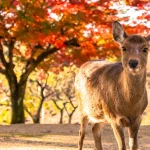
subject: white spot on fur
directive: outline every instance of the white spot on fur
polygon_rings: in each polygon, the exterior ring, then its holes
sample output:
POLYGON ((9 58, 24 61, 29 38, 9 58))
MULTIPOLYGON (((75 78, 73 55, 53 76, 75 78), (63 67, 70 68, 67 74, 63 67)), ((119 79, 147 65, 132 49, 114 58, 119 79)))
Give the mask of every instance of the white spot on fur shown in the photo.
POLYGON ((96 123, 101 122, 99 120, 93 117, 89 116, 90 121, 94 123, 96 123))
POLYGON ((129 68, 129 71, 134 75, 136 75, 138 72, 139 74, 140 68, 138 67, 135 69, 129 68))
POLYGON ((141 69, 137 68, 135 70, 136 72, 140 72, 138 71, 141 69))
POLYGON ((132 147, 134 143, 134 139, 133 138, 129 138, 129 146, 132 147))
POLYGON ((88 116, 91 122, 96 123, 102 122, 104 123, 108 122, 104 119, 98 119, 91 116, 88 116))
POLYGON ((132 72, 134 70, 130 68, 129 67, 129 71, 132 72))

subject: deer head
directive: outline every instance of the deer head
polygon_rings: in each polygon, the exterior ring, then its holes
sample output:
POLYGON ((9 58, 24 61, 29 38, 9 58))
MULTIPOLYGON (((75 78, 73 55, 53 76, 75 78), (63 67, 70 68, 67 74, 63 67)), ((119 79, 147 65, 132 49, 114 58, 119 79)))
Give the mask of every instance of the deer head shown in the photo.
POLYGON ((137 75, 141 73, 145 70, 147 62, 148 49, 150 44, 150 35, 146 37, 143 37, 139 35, 127 35, 127 34, 122 26, 119 22, 115 21, 113 24, 113 34, 114 40, 120 44, 122 48, 122 63, 125 71, 133 75, 137 75))

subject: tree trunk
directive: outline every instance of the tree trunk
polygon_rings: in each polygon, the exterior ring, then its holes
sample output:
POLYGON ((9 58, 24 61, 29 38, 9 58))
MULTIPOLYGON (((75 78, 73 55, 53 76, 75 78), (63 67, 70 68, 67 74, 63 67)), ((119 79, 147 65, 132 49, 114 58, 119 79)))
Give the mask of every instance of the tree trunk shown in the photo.
POLYGON ((33 120, 34 123, 40 123, 40 114, 36 114, 36 115, 33 120))
POLYGON ((16 77, 12 78, 8 78, 9 85, 10 89, 11 97, 12 109, 11 124, 13 124, 24 123, 25 121, 24 110, 24 106, 23 102, 25 93, 26 86, 26 82, 20 84, 19 82, 18 84, 16 77))
POLYGON ((73 115, 77 107, 74 107, 74 110, 69 114, 68 112, 68 118, 69 116, 68 123, 69 124, 71 124, 72 118, 73 115))
POLYGON ((68 124, 71 124, 72 119, 72 115, 74 114, 70 114, 69 117, 68 124))
POLYGON ((13 124, 24 123, 25 121, 24 111, 23 98, 22 97, 16 98, 18 97, 15 98, 11 98, 12 106, 12 111, 11 124, 13 124))
POLYGON ((60 119, 59 123, 62 124, 63 122, 63 109, 61 109, 60 112, 60 119))
POLYGON ((34 119, 34 123, 40 123, 40 115, 43 104, 44 100, 44 99, 43 97, 40 103, 39 107, 37 111, 37 113, 34 119))

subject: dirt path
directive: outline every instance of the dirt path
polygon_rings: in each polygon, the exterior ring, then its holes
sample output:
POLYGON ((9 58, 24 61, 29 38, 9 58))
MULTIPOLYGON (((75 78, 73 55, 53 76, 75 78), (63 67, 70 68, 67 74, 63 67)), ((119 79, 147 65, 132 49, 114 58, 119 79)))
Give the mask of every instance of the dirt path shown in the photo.
MULTIPOLYGON (((76 124, 72 125, 42 125, 38 124, 34 125, 25 125, 20 125, 0 126, 0 150, 77 150, 78 137, 78 133, 79 125, 76 124)), ((106 126, 104 129, 103 136, 102 135, 103 142, 103 146, 104 150, 117 150, 117 144, 114 137, 112 130, 110 126, 106 126)), ((139 140, 140 150, 150 150, 150 126, 143 126, 140 128, 139 135, 139 140)), ((91 125, 89 125, 86 138, 85 137, 84 150, 90 150, 94 149, 94 143, 91 131, 91 125)), ((127 138, 127 131, 126 134, 126 143, 128 143, 127 138)))

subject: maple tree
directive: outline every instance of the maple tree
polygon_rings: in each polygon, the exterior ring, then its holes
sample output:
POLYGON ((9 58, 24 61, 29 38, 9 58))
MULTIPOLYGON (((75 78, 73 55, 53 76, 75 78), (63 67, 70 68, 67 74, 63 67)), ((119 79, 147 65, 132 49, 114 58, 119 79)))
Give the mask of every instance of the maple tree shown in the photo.
MULTIPOLYGON (((65 65, 70 63, 79 65, 90 59, 102 58, 103 59, 107 57, 118 56, 120 55, 117 44, 114 44, 111 33, 111 25, 113 20, 119 20, 128 21, 129 16, 123 17, 121 18, 117 16, 118 12, 118 8, 113 7, 114 3, 120 5, 118 0, 113 1, 103 0, 79 0, 25 0, 1 0, 0 5, 0 73, 6 76, 10 90, 10 95, 12 110, 12 119, 11 123, 24 123, 24 107, 23 103, 27 80, 29 76, 35 68, 40 67, 47 70, 51 64, 51 69, 55 71, 57 66, 62 64, 65 65)), ((149 21, 150 17, 148 13, 149 3, 147 0, 127 0, 123 1, 128 5, 134 6, 140 10, 146 10, 136 20, 144 20, 149 21)), ((150 29, 144 24, 139 23, 137 27, 127 25, 127 29, 129 33, 146 32, 150 29)))

